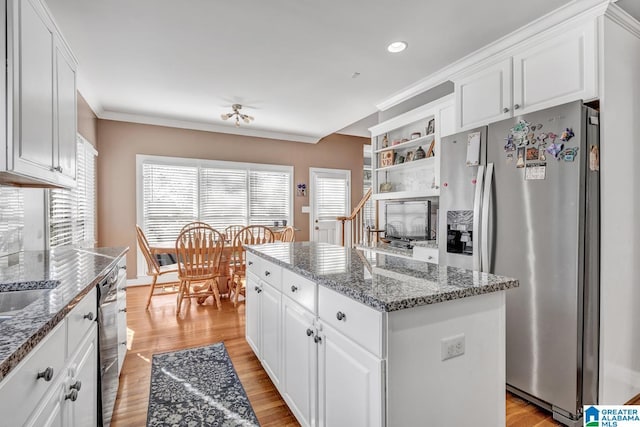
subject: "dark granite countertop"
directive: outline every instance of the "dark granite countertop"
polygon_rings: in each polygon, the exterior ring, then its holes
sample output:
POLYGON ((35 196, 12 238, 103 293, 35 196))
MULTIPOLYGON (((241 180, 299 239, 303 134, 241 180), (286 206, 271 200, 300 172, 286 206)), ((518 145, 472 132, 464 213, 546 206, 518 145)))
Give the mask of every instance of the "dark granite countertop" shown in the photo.
POLYGON ((37 289, 43 287, 40 282, 47 281, 45 288, 55 286, 10 319, 0 322, 0 381, 68 314, 68 313, 107 273, 129 249, 124 247, 83 249, 68 246, 53 249, 49 251, 28 251, 6 256, 0 258, 0 291, 7 290, 37 289))
POLYGON ((388 312, 499 291, 520 286, 518 280, 500 276, 387 255, 367 250, 354 249, 322 243, 305 242, 248 246, 247 250, 263 258, 380 311, 388 312))

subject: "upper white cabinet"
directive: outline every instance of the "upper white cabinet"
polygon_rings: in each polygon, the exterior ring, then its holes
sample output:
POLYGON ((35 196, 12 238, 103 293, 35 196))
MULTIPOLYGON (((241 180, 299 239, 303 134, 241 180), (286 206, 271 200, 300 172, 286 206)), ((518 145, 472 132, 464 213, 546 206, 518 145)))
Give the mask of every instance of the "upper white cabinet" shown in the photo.
POLYGON ((76 61, 64 42, 45 6, 38 0, 9 0, 7 4, 6 28, 4 32, 7 40, 5 53, 7 60, 6 74, 0 76, 6 80, 7 93, 6 112, 0 119, 6 124, 7 148, 0 157, 0 182, 20 185, 66 187, 74 186, 76 175, 76 61))
POLYGON ((512 102, 511 89, 512 84, 511 57, 491 66, 463 77, 455 81, 455 93, 457 109, 456 127, 460 129, 473 128, 485 124, 501 120, 511 116, 511 106, 512 102))
POLYGON ((532 46, 523 52, 513 56, 514 107, 519 106, 520 113, 524 114, 579 99, 589 99, 597 96, 596 32, 594 23, 590 23, 532 46))
POLYGON ((454 78, 456 103, 456 126, 458 131, 466 130, 522 114, 528 113, 579 99, 589 99, 597 97, 597 60, 596 23, 592 21, 569 30, 560 29, 541 35, 511 49, 511 56, 502 59, 490 65, 475 69, 454 78))

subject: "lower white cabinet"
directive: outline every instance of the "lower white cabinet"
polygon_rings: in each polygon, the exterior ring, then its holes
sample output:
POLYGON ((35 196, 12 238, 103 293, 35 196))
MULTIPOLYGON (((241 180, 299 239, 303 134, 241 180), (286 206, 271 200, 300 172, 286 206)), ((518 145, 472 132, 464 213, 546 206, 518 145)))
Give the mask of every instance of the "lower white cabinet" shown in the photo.
POLYGON ((260 297, 261 297, 260 318, 260 323, 261 329, 260 334, 262 364, 276 386, 278 386, 280 381, 280 365, 281 361, 280 340, 281 330, 280 326, 281 310, 281 306, 280 302, 281 296, 280 292, 275 289, 267 283, 262 282, 260 297))
POLYGON ((422 261, 428 262, 434 264, 438 264, 439 253, 438 249, 434 248, 430 248, 417 246, 414 246, 413 251, 413 258, 422 261))
POLYGON ((23 425, 36 427, 47 426, 81 427, 98 425, 97 325, 95 319, 97 304, 97 294, 94 288, 76 306, 31 352, 9 375, 0 382, 0 401, 1 425, 23 425))
POLYGON ((262 292, 259 280, 255 275, 248 271, 246 277, 246 291, 245 316, 246 339, 249 344, 258 358, 261 359, 260 327, 260 293, 262 292))
POLYGON ((382 408, 383 404, 382 379, 382 360, 374 356, 334 329, 327 325, 323 325, 322 329, 318 334, 319 367, 318 371, 319 385, 319 426, 361 426, 376 427, 384 425, 382 408))
POLYGON ((317 390, 317 347, 314 323, 315 315, 284 295, 282 299, 282 342, 283 346, 282 357, 283 363, 281 387, 282 396, 300 423, 304 426, 317 426, 316 408, 317 390))

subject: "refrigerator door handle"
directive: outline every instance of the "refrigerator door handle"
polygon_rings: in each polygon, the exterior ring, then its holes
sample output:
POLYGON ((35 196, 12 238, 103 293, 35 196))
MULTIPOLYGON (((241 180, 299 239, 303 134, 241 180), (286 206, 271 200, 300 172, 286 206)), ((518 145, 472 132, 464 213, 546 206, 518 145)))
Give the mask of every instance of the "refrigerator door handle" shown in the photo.
POLYGON ((482 203, 482 194, 484 178, 484 165, 479 165, 477 173, 474 201, 473 216, 473 229, 476 233, 473 253, 473 271, 481 271, 481 256, 480 249, 482 240, 479 232, 474 230, 480 230, 481 209, 482 203))
POLYGON ((493 179, 494 167, 494 163, 489 163, 487 166, 486 178, 485 176, 483 195, 482 212, 481 248, 482 246, 482 271, 488 273, 490 272, 490 256, 489 247, 490 241, 489 232, 489 228, 491 196, 491 188, 493 179))

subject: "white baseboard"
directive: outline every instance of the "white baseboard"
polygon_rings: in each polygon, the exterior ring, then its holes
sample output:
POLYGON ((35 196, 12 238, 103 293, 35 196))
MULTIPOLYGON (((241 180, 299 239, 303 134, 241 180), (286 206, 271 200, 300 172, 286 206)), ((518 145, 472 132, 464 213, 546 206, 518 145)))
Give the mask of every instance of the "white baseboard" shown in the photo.
POLYGON ((140 276, 134 279, 127 279, 127 287, 134 286, 145 286, 150 285, 153 279, 151 276, 140 276))

